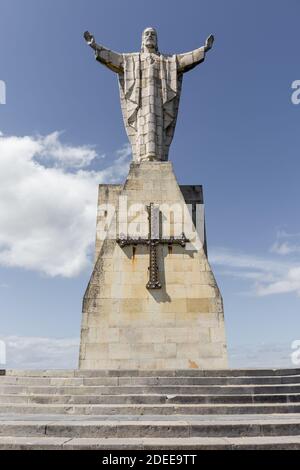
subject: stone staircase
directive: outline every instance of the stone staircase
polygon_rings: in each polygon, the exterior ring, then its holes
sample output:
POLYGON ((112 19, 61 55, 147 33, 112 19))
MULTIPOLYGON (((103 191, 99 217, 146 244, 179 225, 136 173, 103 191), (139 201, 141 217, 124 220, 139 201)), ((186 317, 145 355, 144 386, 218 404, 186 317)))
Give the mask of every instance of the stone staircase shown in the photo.
POLYGON ((66 370, 22 371, 14 370, 0 371, 0 449, 168 449, 175 450, 198 449, 300 449, 300 369, 272 370, 253 369, 249 370, 178 370, 174 371, 128 370, 66 370))

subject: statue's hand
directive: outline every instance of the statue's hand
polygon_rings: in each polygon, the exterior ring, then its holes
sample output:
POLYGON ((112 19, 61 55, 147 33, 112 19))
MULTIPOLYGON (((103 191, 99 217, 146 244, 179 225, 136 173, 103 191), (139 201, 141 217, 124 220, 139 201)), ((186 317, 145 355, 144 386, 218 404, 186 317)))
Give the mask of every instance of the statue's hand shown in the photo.
POLYGON ((95 42, 94 36, 89 33, 89 31, 85 31, 84 34, 84 38, 86 41, 88 45, 92 46, 96 43, 95 42))
POLYGON ((208 51, 212 48, 214 40, 214 36, 212 35, 210 35, 206 40, 204 48, 206 53, 208 51))

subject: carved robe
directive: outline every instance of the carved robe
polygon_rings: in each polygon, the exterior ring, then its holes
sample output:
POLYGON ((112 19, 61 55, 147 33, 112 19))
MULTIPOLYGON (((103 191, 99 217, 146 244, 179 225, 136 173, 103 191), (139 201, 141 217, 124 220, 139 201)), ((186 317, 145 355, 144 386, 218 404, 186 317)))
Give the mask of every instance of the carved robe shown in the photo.
POLYGON ((111 51, 97 44, 96 59, 118 74, 122 113, 125 126, 132 148, 133 160, 137 162, 144 160, 167 161, 169 149, 174 133, 178 111, 182 82, 183 73, 191 69, 204 60, 205 52, 203 47, 187 53, 169 56, 158 53, 143 52, 139 53, 121 54, 111 51))
POLYGON ((174 133, 179 103, 182 79, 182 73, 178 73, 176 54, 170 57, 151 53, 139 53, 135 54, 123 54, 124 73, 119 74, 119 84, 122 110, 125 127, 132 146, 134 160, 139 161, 144 159, 164 161, 168 159, 168 151, 174 133))

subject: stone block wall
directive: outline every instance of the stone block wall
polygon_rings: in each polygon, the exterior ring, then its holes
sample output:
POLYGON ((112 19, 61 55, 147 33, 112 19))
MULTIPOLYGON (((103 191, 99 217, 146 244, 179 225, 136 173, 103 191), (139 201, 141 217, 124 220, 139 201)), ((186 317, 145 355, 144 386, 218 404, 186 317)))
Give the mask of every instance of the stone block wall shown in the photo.
MULTIPOLYGON (((79 367, 83 369, 154 369, 223 368, 227 367, 227 356, 222 298, 206 255, 206 244, 196 243, 189 247, 160 245, 157 249, 159 274, 162 289, 147 290, 149 258, 149 247, 140 245, 121 248, 116 242, 117 232, 115 237, 110 237, 103 240, 96 238, 96 260, 94 269, 84 297, 81 336, 79 367)), ((170 162, 144 162, 131 165, 128 177, 124 185, 101 185, 99 192, 99 205, 106 201, 116 205, 119 196, 126 196, 128 206, 135 204, 179 204, 185 209, 185 192, 181 190, 177 182, 170 162)), ((117 208, 113 221, 110 217, 109 225, 116 224, 125 215, 117 208)), ((178 221, 172 221, 174 236, 181 234, 182 227, 178 221)), ((141 221, 140 225, 147 231, 148 221, 141 221)), ((98 215, 98 221, 105 216, 105 211, 98 215)), ((133 213, 127 222, 132 223, 135 218, 133 213)))

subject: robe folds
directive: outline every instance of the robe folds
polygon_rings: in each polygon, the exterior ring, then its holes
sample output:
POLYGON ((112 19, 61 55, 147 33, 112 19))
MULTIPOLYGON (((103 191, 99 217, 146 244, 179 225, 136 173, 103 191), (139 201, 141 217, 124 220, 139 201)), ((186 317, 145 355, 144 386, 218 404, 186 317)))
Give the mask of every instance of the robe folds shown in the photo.
POLYGON ((144 53, 123 54, 123 72, 119 74, 119 85, 122 111, 125 127, 132 146, 134 161, 151 160, 164 161, 168 159, 168 152, 174 133, 178 110, 182 80, 182 73, 178 72, 177 55, 170 56, 148 52, 144 53))

